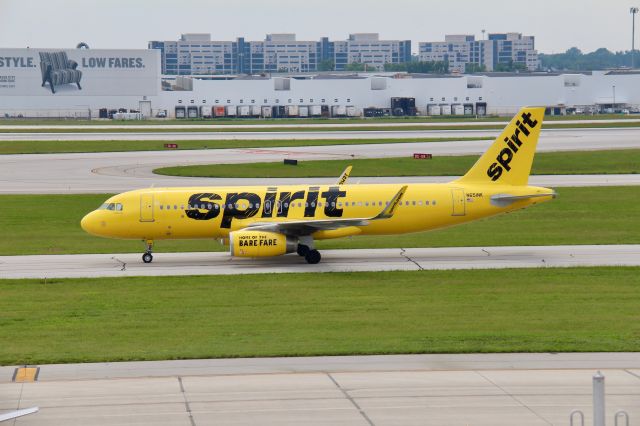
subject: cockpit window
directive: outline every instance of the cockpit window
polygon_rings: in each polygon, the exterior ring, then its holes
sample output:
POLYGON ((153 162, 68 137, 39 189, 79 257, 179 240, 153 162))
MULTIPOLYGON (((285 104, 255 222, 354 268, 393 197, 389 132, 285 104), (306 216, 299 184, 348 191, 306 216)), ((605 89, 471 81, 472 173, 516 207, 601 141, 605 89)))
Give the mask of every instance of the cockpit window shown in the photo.
POLYGON ((120 203, 104 203, 97 209, 100 210, 120 211, 124 210, 123 209, 123 205, 120 203))

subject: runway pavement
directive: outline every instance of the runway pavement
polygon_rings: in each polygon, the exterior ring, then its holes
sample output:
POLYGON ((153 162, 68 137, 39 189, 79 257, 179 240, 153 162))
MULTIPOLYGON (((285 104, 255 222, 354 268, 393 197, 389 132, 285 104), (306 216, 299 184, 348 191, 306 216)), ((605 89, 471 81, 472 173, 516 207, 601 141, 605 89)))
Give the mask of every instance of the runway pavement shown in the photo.
MULTIPOLYGON (((502 129, 476 130, 435 130, 427 128, 420 130, 408 130, 400 128, 396 130, 341 130, 273 131, 269 130, 247 131, 210 131, 206 132, 190 131, 164 131, 146 132, 142 131, 130 132, 30 132, 18 133, 4 132, 0 133, 0 141, 9 141, 28 140, 32 141, 57 140, 153 140, 170 141, 193 140, 319 140, 346 139, 382 139, 425 138, 439 137, 443 138, 484 137, 490 136, 494 138, 500 133, 502 129)), ((542 136, 570 138, 592 138, 604 140, 618 139, 640 134, 640 126, 631 128, 582 128, 560 129, 542 129, 542 136)))
POLYGON ((476 269, 589 266, 640 266, 640 245, 575 245, 571 246, 532 246, 378 249, 322 250, 323 261, 317 265, 310 265, 295 254, 269 258, 232 258, 226 253, 210 253, 206 252, 190 253, 154 253, 154 261, 150 264, 143 264, 140 253, 20 256, 0 256, 0 278, 53 278, 149 276, 172 276, 218 274, 231 275, 236 274, 301 272, 314 273, 360 271, 476 269))
POLYGON ((577 408, 584 412, 587 425, 592 423, 592 376, 598 369, 605 375, 607 420, 612 425, 614 413, 621 408, 629 413, 633 425, 640 416, 640 355, 635 353, 410 355, 200 360, 54 365, 41 365, 38 381, 31 383, 11 383, 15 367, 0 367, 0 412, 38 405, 41 412, 17 420, 16 425, 103 425, 126 424, 151 425, 281 425, 285 424, 348 425, 507 425, 511 426, 568 425, 570 412, 577 408))
MULTIPOLYGON (((443 121, 414 120, 408 119, 404 122, 395 122, 373 121, 353 119, 345 119, 340 122, 327 123, 320 120, 316 123, 283 123, 277 120, 251 120, 247 123, 241 121, 227 122, 223 124, 210 123, 204 124, 196 124, 192 122, 179 122, 171 124, 164 123, 160 120, 155 120, 155 124, 133 124, 129 122, 125 124, 117 120, 111 121, 94 121, 90 123, 78 124, 44 124, 36 125, 4 124, 0 123, 0 132, 15 130, 69 130, 102 129, 106 130, 115 129, 149 129, 170 130, 193 129, 236 129, 303 128, 337 128, 346 127, 350 128, 365 127, 396 127, 400 128, 420 126, 425 127, 438 127, 442 126, 461 127, 484 125, 506 125, 511 117, 505 117, 501 120, 497 119, 490 121, 467 119, 463 121, 457 121, 450 119, 443 121)), ((636 118, 624 118, 620 119, 591 119, 569 120, 547 120, 546 123, 555 124, 588 124, 639 123, 640 119, 636 118)))
MULTIPOLYGON (((0 155, 0 193, 49 193, 118 192, 151 186, 209 186, 226 184, 224 180, 181 178, 152 175, 153 168, 176 165, 281 161, 285 158, 304 160, 322 159, 379 158, 402 156, 409 156, 416 152, 424 152, 436 155, 480 155, 491 145, 491 140, 472 141, 351 145, 313 146, 289 148, 188 150, 102 153, 0 155)), ((540 138, 538 152, 582 150, 640 148, 640 129, 587 130, 568 132, 551 131, 540 138)), ((631 175, 627 177, 585 178, 593 184, 611 179, 618 182, 636 184, 638 177, 631 175)), ((438 178, 412 179, 402 178, 403 181, 416 182, 442 181, 438 178)), ((354 169, 351 178, 353 182, 371 180, 358 178, 358 170, 354 169)), ((233 178, 226 181, 236 185, 251 183, 233 178)), ((393 178, 384 178, 377 181, 394 182, 393 178)), ((319 183, 331 180, 313 179, 319 183)))

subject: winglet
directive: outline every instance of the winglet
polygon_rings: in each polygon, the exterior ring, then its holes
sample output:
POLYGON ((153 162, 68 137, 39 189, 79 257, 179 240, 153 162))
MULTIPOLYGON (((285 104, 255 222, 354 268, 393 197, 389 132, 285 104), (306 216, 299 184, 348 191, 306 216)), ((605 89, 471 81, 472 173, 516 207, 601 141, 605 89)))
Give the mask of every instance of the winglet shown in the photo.
POLYGON ((399 203, 407 189, 408 185, 404 185, 395 195, 382 211, 376 216, 370 220, 387 219, 392 217, 399 203))
POLYGON ((352 168, 352 166, 350 165, 346 167, 346 168, 340 176, 337 182, 337 185, 341 185, 345 184, 350 175, 352 168))

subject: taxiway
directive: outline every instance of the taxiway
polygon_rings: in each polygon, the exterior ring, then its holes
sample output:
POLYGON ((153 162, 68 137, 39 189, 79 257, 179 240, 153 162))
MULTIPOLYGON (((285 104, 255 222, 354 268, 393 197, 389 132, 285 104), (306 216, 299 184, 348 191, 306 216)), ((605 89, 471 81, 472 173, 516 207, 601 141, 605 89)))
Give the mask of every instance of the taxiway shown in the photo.
POLYGON ((154 253, 154 261, 150 264, 143 264, 140 253, 115 254, 0 256, 0 278, 54 278, 199 275, 216 274, 291 273, 313 273, 363 271, 469 269, 592 266, 640 266, 640 245, 574 245, 570 246, 529 246, 373 249, 322 250, 322 263, 311 266, 295 254, 268 258, 231 258, 228 253, 215 252, 179 253, 154 253))
POLYGON ((612 424, 615 411, 624 409, 633 421, 640 416, 640 356, 636 353, 595 353, 555 354, 461 354, 235 359, 135 362, 56 365, 42 365, 36 383, 11 383, 15 367, 0 367, 0 412, 28 406, 40 406, 40 412, 17 420, 16 425, 103 425, 126 424, 151 425, 238 425, 242 424, 377 425, 513 425, 528 426, 569 424, 569 413, 576 408, 584 412, 587 425, 592 423, 592 375, 599 369, 605 375, 607 419, 612 424))
MULTIPOLYGON (((492 144, 490 140, 472 141, 343 145, 247 149, 224 149, 127 152, 52 154, 0 155, 0 193, 47 193, 118 192, 152 186, 209 186, 226 184, 224 180, 171 177, 154 175, 152 169, 168 166, 216 163, 239 164, 250 162, 272 162, 290 158, 301 160, 375 158, 410 156, 418 151, 435 155, 480 155, 492 144)), ((640 148, 640 129, 583 129, 579 131, 550 131, 542 135, 538 147, 538 152, 636 148, 640 148)), ((612 180, 612 184, 638 183, 637 175, 620 176, 610 175, 603 179, 586 177, 591 183, 612 180)), ((424 178, 414 179, 400 178, 408 182, 441 182, 440 178, 424 178)), ((358 172, 356 168, 352 175, 352 181, 370 182, 371 180, 358 178, 358 172)), ((235 185, 251 184, 237 179, 227 180, 235 185)), ((393 178, 381 178, 377 182, 394 182, 393 178)), ((319 183, 330 180, 312 179, 319 183)))

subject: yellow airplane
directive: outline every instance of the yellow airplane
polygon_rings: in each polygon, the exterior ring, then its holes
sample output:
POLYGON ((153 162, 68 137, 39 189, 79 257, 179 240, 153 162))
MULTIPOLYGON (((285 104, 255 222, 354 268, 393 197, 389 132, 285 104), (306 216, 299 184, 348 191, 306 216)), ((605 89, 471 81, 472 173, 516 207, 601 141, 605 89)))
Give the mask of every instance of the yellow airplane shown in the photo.
POLYGON ((228 187, 149 188, 127 192, 111 197, 101 207, 85 216, 80 224, 89 234, 113 238, 143 240, 147 246, 142 260, 146 263, 152 262, 153 241, 168 239, 222 239, 228 241, 231 255, 242 257, 267 257, 296 252, 311 264, 319 263, 321 256, 313 243, 317 240, 362 235, 396 234, 438 229, 508 212, 553 199, 556 195, 552 189, 527 185, 544 113, 544 108, 522 108, 487 151, 463 177, 446 184, 346 184, 351 168, 347 168, 335 185, 303 185, 228 187))

